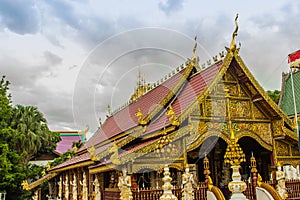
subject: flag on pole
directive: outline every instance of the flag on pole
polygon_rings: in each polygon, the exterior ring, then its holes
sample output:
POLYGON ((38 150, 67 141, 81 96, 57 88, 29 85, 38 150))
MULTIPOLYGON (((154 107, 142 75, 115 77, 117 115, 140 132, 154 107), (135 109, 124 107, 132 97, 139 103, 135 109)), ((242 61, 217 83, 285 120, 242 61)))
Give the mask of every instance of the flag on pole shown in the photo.
POLYGON ((288 63, 289 63, 291 68, 300 68, 300 50, 296 51, 288 55, 288 63))

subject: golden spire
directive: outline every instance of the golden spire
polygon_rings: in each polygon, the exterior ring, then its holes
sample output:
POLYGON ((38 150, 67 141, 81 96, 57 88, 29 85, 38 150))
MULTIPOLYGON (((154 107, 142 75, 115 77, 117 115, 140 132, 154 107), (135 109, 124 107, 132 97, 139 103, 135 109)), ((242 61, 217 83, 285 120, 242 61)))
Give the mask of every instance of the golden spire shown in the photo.
POLYGON ((140 67, 138 67, 138 80, 136 81, 136 85, 134 94, 131 96, 130 100, 133 101, 137 100, 139 98, 144 94, 150 89, 150 84, 146 84, 146 82, 145 77, 142 76, 140 71, 140 67))

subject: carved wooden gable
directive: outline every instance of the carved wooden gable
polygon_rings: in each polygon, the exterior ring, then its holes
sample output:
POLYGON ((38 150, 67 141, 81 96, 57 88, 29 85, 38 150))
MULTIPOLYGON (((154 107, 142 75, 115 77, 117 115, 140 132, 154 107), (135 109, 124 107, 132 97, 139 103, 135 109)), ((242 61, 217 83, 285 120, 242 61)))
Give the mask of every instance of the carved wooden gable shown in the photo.
MULTIPOLYGON (((251 137, 261 144, 261 145, 270 150, 272 147, 272 142, 271 121, 264 112, 264 108, 258 106, 253 100, 254 92, 256 92, 255 87, 250 89, 239 78, 238 73, 242 73, 242 72, 229 68, 219 81, 211 87, 208 93, 199 103, 199 108, 192 113, 193 118, 199 120, 198 125, 198 134, 203 134, 207 132, 218 132, 225 135, 229 138, 230 137, 228 129, 228 111, 230 114, 233 127, 237 138, 247 136, 251 137), (227 99, 225 90, 228 90, 229 97, 227 99)), ((226 142, 226 138, 224 138, 226 142)))

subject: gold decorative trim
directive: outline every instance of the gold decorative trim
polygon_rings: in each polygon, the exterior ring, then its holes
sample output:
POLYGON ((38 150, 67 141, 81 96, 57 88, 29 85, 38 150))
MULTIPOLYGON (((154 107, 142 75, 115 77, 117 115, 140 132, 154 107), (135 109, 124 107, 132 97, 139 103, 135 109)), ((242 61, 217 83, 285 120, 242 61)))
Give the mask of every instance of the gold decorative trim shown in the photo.
POLYGON ((290 130, 285 127, 282 127, 283 132, 297 143, 298 139, 297 134, 294 132, 290 130))
POLYGON ((284 120, 288 125, 288 126, 292 128, 293 127, 293 123, 292 122, 288 117, 278 106, 267 94, 257 81, 253 76, 242 60, 239 55, 236 55, 234 56, 237 62, 244 72, 246 76, 250 79, 251 82, 258 91, 260 94, 264 99, 271 107, 271 108, 275 110, 275 112, 279 114, 279 116, 283 118, 284 120))
POLYGON ((138 117, 138 121, 140 125, 146 125, 147 123, 147 121, 145 120, 140 108, 138 108, 138 110, 135 114, 136 117, 138 117))
POLYGON ((274 200, 282 200, 282 199, 279 195, 277 191, 272 186, 266 183, 262 182, 259 184, 259 188, 260 187, 268 191, 271 196, 272 196, 274 200))
POLYGON ((217 200, 226 200, 221 190, 216 186, 212 186, 211 191, 215 196, 217 200))
POLYGON ((268 150, 271 151, 273 150, 273 145, 271 144, 266 143, 260 136, 252 132, 248 131, 243 131, 243 132, 237 135, 237 139, 239 140, 244 137, 249 137, 253 139, 257 142, 263 147, 268 150))
MULTIPOLYGON (((134 151, 129 154, 125 155, 120 158, 121 163, 126 163, 144 155, 154 151, 155 150, 157 146, 159 141, 158 140, 140 149, 138 149, 134 151)), ((169 138, 173 141, 175 141, 187 134, 189 134, 190 128, 190 126, 186 126, 182 128, 169 134, 169 138)))
POLYGON ((214 88, 219 81, 220 81, 225 73, 228 69, 230 65, 233 58, 233 55, 231 54, 226 54, 226 57, 225 57, 222 65, 219 71, 210 83, 202 92, 195 101, 188 106, 186 110, 183 111, 181 115, 178 116, 178 120, 181 121, 183 121, 189 117, 190 113, 191 113, 198 108, 200 102, 203 102, 204 100, 214 88))
MULTIPOLYGON (((184 72, 175 85, 168 93, 160 102, 144 119, 147 123, 148 124, 153 117, 156 116, 158 112, 165 107, 166 107, 167 103, 171 102, 170 101, 173 97, 180 89, 190 75, 192 71, 196 66, 197 68, 198 62, 197 64, 198 60, 195 58, 191 59, 193 60, 188 60, 186 63, 187 66, 184 72)), ((180 121, 179 118, 178 121, 180 121)))
POLYGON ((277 162, 279 162, 283 165, 293 165, 295 167, 298 165, 300 165, 300 158, 299 156, 295 157, 288 157, 282 156, 278 156, 277 158, 277 162))
POLYGON ((89 166, 90 165, 94 164, 94 161, 85 161, 85 162, 74 164, 60 168, 59 169, 51 170, 49 171, 56 172, 60 172, 76 168, 81 167, 89 166))
POLYGON ((180 122, 179 122, 177 117, 176 116, 174 111, 171 105, 169 105, 169 107, 166 113, 167 114, 165 115, 169 117, 170 124, 175 126, 179 126, 180 124, 180 122))
POLYGON ((204 141, 210 137, 218 137, 222 138, 228 145, 230 142, 230 140, 228 136, 221 132, 216 130, 210 130, 204 133, 199 137, 197 137, 197 139, 190 144, 187 144, 187 151, 192 151, 199 147, 204 141))
POLYGON ((49 174, 48 174, 41 178, 37 180, 36 181, 29 184, 28 183, 28 188, 27 186, 26 190, 31 190, 40 185, 46 181, 47 181, 53 178, 59 174, 57 173, 51 173, 49 174))
POLYGON ((168 165, 170 169, 171 168, 174 168, 180 171, 183 171, 183 168, 182 163, 172 163, 168 165))
POLYGON ((89 169, 89 173, 92 174, 100 173, 102 172, 109 171, 114 169, 115 165, 103 165, 105 166, 100 166, 95 168, 89 169))

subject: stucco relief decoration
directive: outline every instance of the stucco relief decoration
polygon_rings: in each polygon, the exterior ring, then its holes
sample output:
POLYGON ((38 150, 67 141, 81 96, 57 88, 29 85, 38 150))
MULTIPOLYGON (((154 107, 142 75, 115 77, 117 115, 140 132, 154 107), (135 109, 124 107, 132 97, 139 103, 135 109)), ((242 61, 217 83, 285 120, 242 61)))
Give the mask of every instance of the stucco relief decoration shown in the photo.
POLYGON ((248 125, 250 131, 254 132, 255 133, 267 143, 270 144, 272 144, 271 131, 270 125, 267 123, 253 123, 250 125, 248 125))
POLYGON ((283 121, 281 120, 277 120, 273 122, 273 133, 274 137, 281 136, 283 135, 283 131, 282 127, 283 125, 283 121))
POLYGON ((221 99, 217 100, 207 100, 206 103, 206 115, 209 116, 224 116, 226 115, 226 111, 225 100, 221 99))
MULTIPOLYGON (((235 81, 234 77, 229 73, 226 73, 225 78, 225 80, 230 81, 235 81)), ((223 89, 223 91, 224 91, 224 90, 223 89)))
POLYGON ((250 124, 245 122, 240 122, 239 125, 240 130, 243 131, 251 129, 250 128, 250 124))
POLYGON ((263 114, 261 113, 263 112, 259 111, 259 109, 257 107, 253 106, 253 112, 254 118, 259 119, 266 119, 266 116, 263 114))
POLYGON ((300 156, 300 153, 297 147, 293 147, 291 148, 292 150, 292 155, 295 156, 300 156))
POLYGON ((287 144, 280 142, 277 141, 276 143, 276 147, 277 155, 280 156, 288 156, 289 154, 289 148, 288 144, 287 144))
POLYGON ((232 100, 231 103, 231 107, 232 117, 241 117, 250 118, 251 111, 250 106, 250 102, 246 101, 242 101, 232 100))
POLYGON ((222 83, 218 84, 217 85, 215 89, 216 93, 217 94, 224 94, 224 84, 222 83))
POLYGON ((230 84, 230 85, 225 86, 229 89, 231 97, 232 96, 237 96, 238 94, 237 86, 235 85, 230 84))
POLYGON ((207 126, 206 122, 202 121, 200 121, 199 124, 198 128, 198 132, 201 134, 206 132, 208 127, 207 126))

